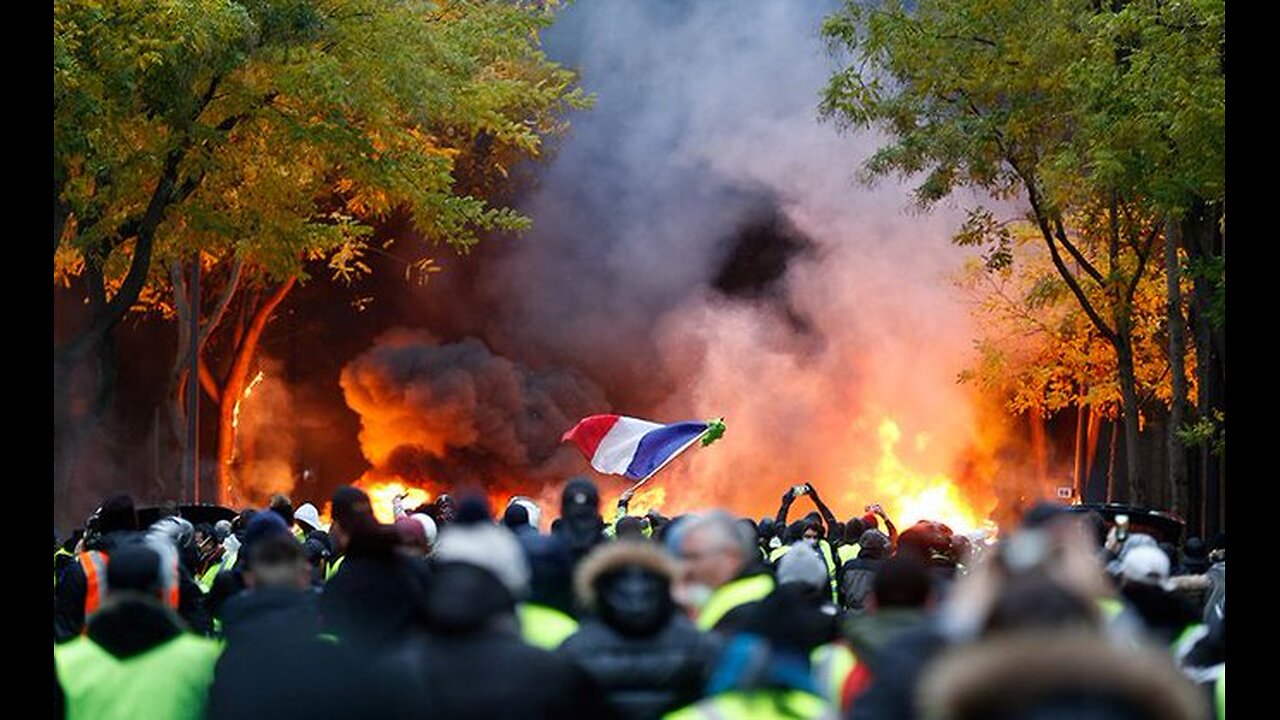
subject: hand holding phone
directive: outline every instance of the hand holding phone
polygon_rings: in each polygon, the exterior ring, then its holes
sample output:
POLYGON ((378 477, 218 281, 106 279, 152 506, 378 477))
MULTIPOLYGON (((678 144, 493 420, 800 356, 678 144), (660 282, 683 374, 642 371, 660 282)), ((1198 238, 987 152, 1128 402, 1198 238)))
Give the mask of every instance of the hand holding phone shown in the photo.
POLYGON ((1129 523, 1130 519, 1127 514, 1121 514, 1116 516, 1115 520, 1116 524, 1116 539, 1122 543, 1127 540, 1129 533, 1129 523))

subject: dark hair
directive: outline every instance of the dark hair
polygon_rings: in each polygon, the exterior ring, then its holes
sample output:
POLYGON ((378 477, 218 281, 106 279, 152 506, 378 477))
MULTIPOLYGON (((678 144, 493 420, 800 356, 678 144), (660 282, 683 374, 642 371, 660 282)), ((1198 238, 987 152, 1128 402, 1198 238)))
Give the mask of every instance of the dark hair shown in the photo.
POLYGON ((232 522, 233 532, 241 532, 246 528, 258 511, 252 507, 242 509, 235 519, 232 522))
POLYGON ((884 561, 876 572, 873 582, 872 592, 878 607, 923 608, 930 597, 933 587, 933 578, 927 565, 919 558, 911 553, 892 557, 884 561))
POLYGON ((1196 536, 1189 536, 1185 542, 1183 553, 1186 560, 1193 562, 1204 562, 1207 558, 1207 550, 1205 544, 1202 539, 1196 536))
POLYGON ((100 507, 96 514, 96 529, 99 533, 104 534, 115 531, 136 531, 138 527, 138 519, 133 500, 129 495, 122 494, 109 497, 100 507))
POLYGON ((643 522, 641 518, 636 516, 625 516, 617 521, 616 529, 616 535, 619 540, 627 539, 636 540, 645 540, 643 533, 643 522))
POLYGON ((246 560, 246 567, 250 569, 259 568, 265 566, 279 566, 297 562, 306 558, 306 552, 301 544, 291 536, 277 535, 253 544, 246 560))
POLYGON ((1007 580, 985 622, 984 634, 999 633, 1013 630, 1036 629, 1053 629, 1092 625, 1096 624, 1096 610, 1088 600, 1065 588, 1040 571, 1015 574, 1007 580))
POLYGON ((269 509, 277 513, 284 520, 286 524, 292 526, 294 519, 294 510, 290 498, 286 495, 282 493, 277 493, 270 499, 269 509))
POLYGON ((845 523, 844 532, 844 537, 846 542, 850 544, 854 544, 859 542, 862 535, 866 528, 860 518, 851 518, 845 523))
POLYGON ((796 520, 789 524, 786 528, 783 539, 784 544, 791 544, 801 539, 804 531, 804 521, 800 520, 796 520))
POLYGON ((502 524, 511 529, 514 529, 524 525, 528 525, 530 521, 528 511, 522 504, 517 503, 513 503, 506 508, 502 520, 502 524))
POLYGON ((776 533, 776 524, 773 518, 765 516, 761 518, 757 525, 758 530, 761 540, 766 541, 772 538, 776 533))

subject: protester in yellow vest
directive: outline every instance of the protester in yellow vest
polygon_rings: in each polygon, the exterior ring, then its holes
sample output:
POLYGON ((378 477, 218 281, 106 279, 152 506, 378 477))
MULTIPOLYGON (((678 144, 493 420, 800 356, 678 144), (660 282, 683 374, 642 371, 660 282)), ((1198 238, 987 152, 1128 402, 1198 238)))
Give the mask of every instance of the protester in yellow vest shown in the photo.
POLYGON ((578 630, 578 622, 574 618, 550 606, 529 602, 522 602, 517 605, 517 615, 520 625, 522 637, 527 643, 546 650, 555 650, 570 636, 578 630))
POLYGON ((216 642, 187 632, 184 623, 163 601, 164 590, 177 580, 164 577, 176 567, 163 559, 161 551, 146 544, 131 544, 113 551, 107 571, 107 592, 99 609, 88 617, 85 634, 55 647, 55 669, 65 700, 67 720, 144 718, 195 719, 204 718, 207 694, 220 648, 216 642))
POLYGON ((703 630, 726 630, 733 625, 735 612, 744 605, 761 599, 774 590, 775 583, 767 568, 759 560, 755 540, 737 520, 723 511, 715 511, 691 520, 681 539, 680 554, 686 565, 686 583, 683 594, 686 604, 697 611, 696 625, 703 630))

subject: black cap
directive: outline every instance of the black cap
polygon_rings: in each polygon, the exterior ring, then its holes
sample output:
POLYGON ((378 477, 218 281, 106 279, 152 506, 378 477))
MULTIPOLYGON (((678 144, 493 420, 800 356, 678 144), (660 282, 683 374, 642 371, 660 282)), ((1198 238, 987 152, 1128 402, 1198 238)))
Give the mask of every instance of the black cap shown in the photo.
POLYGON ((159 593, 162 587, 161 558, 160 553, 143 543, 129 543, 118 548, 111 553, 107 569, 107 580, 108 592, 123 591, 132 591, 154 595, 159 593))
POLYGON ((588 509, 592 512, 598 512, 599 506, 599 493, 595 484, 589 479, 583 476, 577 476, 570 479, 565 486, 562 494, 561 511, 562 518, 568 516, 575 511, 579 513, 583 510, 588 509))
POLYGON ((462 525, 491 522, 492 518, 487 498, 479 493, 468 492, 461 497, 454 515, 454 522, 462 525))
POLYGON ((502 521, 503 525, 513 530, 529 524, 529 519, 528 510, 521 504, 517 503, 513 503, 506 508, 502 521))

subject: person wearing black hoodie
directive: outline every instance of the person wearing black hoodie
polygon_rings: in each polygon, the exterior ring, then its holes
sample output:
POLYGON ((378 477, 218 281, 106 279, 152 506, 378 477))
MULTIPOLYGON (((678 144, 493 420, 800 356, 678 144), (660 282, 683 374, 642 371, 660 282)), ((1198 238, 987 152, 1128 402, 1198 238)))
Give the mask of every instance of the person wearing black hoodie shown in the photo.
POLYGON ((890 542, 888 536, 876 529, 870 529, 863 532, 857 543, 859 554, 842 565, 839 576, 839 596, 842 607, 852 616, 864 615, 869 609, 868 603, 877 571, 890 552, 890 542))
POLYGON ((585 674, 566 659, 521 641, 515 610, 516 602, 528 591, 529 567, 512 533, 484 516, 472 518, 464 499, 452 524, 443 528, 433 559, 435 567, 432 583, 425 594, 431 632, 408 631, 377 671, 391 687, 398 688, 396 717, 430 717, 434 720, 504 720, 511 717, 552 720, 610 716, 599 692, 585 674))
POLYGON ((362 678, 359 665, 343 645, 322 639, 316 592, 311 588, 310 567, 304 551, 279 515, 270 512, 258 514, 248 527, 244 573, 247 590, 227 601, 223 614, 225 647, 215 669, 208 709, 209 720, 229 719, 268 714, 314 720, 375 715, 376 685, 362 678))
POLYGON ((718 637, 699 632, 689 620, 679 613, 671 595, 671 587, 677 576, 677 566, 659 547, 646 541, 620 541, 597 548, 579 567, 575 577, 575 590, 582 606, 591 610, 578 631, 561 645, 558 652, 588 673, 602 689, 611 708, 624 720, 654 719, 700 698, 719 647, 718 637))
POLYGON ((596 545, 604 541, 604 519, 600 514, 600 493, 591 480, 579 477, 569 479, 561 496, 561 515, 548 537, 535 533, 523 533, 517 536, 532 571, 532 591, 526 604, 546 607, 572 619, 577 619, 577 610, 573 603, 573 570, 596 545))
POLYGON ((335 492, 332 502, 333 527, 346 537, 345 559, 340 570, 326 582, 320 601, 320 610, 326 632, 336 636, 345 644, 371 651, 394 642, 411 629, 426 626, 425 595, 428 580, 427 571, 422 564, 396 551, 399 539, 393 527, 379 524, 374 516, 367 494, 353 486, 342 486, 335 492))

